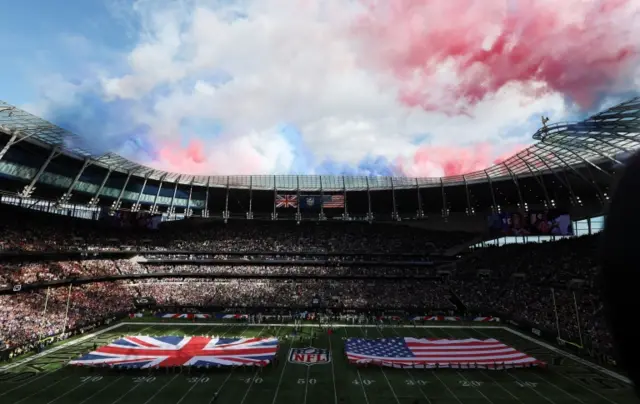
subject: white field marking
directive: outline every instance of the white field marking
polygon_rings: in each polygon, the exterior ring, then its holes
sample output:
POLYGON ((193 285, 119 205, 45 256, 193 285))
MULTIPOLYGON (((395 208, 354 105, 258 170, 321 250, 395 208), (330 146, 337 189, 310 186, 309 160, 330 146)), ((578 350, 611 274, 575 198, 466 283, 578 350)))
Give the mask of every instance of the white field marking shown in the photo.
MULTIPOLYGON (((553 352, 564 356, 580 364, 591 368, 625 383, 632 385, 631 380, 615 372, 553 346, 547 343, 536 339, 521 332, 505 326, 489 326, 481 325, 477 326, 469 325, 398 325, 391 328, 450 329, 495 329, 504 330, 543 347, 553 352)), ((202 323, 177 323, 155 322, 122 322, 112 326, 73 340, 6 366, 0 368, 0 372, 13 368, 62 349, 68 347, 124 325, 144 325, 153 326, 157 325, 166 326, 202 326, 202 323)), ((271 327, 289 327, 289 324, 247 324, 216 322, 212 322, 205 325, 212 326, 249 327, 258 327, 262 326, 271 327)), ((334 328, 372 328, 377 326, 375 325, 337 324, 334 328)), ((317 325, 302 325, 305 327, 320 327, 317 325)))
MULTIPOLYGON (((359 383, 361 387, 366 403, 367 404, 369 404, 368 396, 367 395, 366 390, 363 383, 360 372, 359 373, 359 368, 356 366, 357 375, 359 380, 359 383)), ((347 337, 348 339, 348 335, 347 328, 345 328, 345 334, 347 337)))
POLYGON ((102 388, 96 392, 92 394, 86 398, 81 402, 78 404, 83 404, 85 403, 95 396, 99 394, 108 388, 112 385, 118 382, 124 376, 120 376, 114 380, 106 385, 102 388))
MULTIPOLYGON (((253 374, 253 376, 249 385, 246 389, 245 393, 240 403, 240 404, 244 404, 245 401, 257 377, 260 367, 258 366, 253 374)), ((256 337, 259 337, 266 328, 266 326, 265 325, 261 331, 260 331, 256 337)), ((277 356, 277 351, 276 354, 277 356)))
MULTIPOLYGON (((474 390, 480 394, 483 398, 491 404, 494 404, 489 397, 486 396, 479 388, 474 386, 471 382, 470 384, 474 390)), ((461 377, 463 380, 468 382, 468 378, 467 380, 459 371, 455 373, 457 373, 459 377, 461 377)), ((460 402, 459 398, 447 386, 447 388, 456 398, 459 402, 460 402)), ((438 337, 438 336, 434 334, 436 333, 430 332, 434 337, 438 337)), ((434 376, 435 374, 437 378, 436 372, 437 371, 433 370, 434 376)), ((447 333, 448 336, 451 337, 451 334, 447 333)), ((442 383, 446 386, 446 385, 443 381, 442 383)), ((415 336, 415 332, 413 332, 414 334, 415 336)), ((440 380, 439 376, 438 379, 440 380)))
POLYGON ((88 334, 77 339, 72 340, 52 348, 31 356, 18 361, 11 364, 0 367, 0 372, 8 370, 32 361, 63 349, 67 347, 75 345, 95 337, 103 333, 110 331, 119 327, 123 325, 123 323, 119 323, 104 329, 88 334))
MULTIPOLYGON (((556 404, 554 401, 545 395, 539 392, 538 389, 534 388, 533 388, 529 390, 533 390, 537 395, 546 400, 550 403, 552 404, 556 404)), ((504 372, 518 382, 523 383, 525 383, 523 381, 516 376, 512 374, 513 373, 506 371, 508 372, 504 372)))
MULTIPOLYGON (((218 389, 214 392, 214 396, 211 398, 210 403, 213 402, 213 401, 223 388, 234 372, 235 368, 232 368, 232 369, 224 380, 218 389)), ((228 331, 229 331, 234 327, 228 327, 222 334, 223 338, 228 331)), ((245 330, 249 328, 247 327, 246 326, 245 330)))
MULTIPOLYGON (((537 344, 553 352, 564 356, 580 364, 591 368, 627 384, 632 384, 631 380, 613 371, 579 357, 547 343, 527 335, 519 331, 506 327, 500 327, 503 329, 526 340, 537 344)), ((469 327, 473 329, 480 328, 482 327, 469 327)))
POLYGON ((336 387, 334 363, 333 356, 332 343, 331 339, 332 335, 333 334, 329 335, 328 334, 330 355, 332 356, 331 364, 332 372, 332 379, 334 391, 334 404, 338 404, 337 391, 336 387))
POLYGON ((72 392, 81 387, 83 387, 84 383, 81 383, 79 384, 73 388, 58 396, 49 401, 47 404, 51 404, 55 402, 61 398, 67 395, 72 392))
MULTIPOLYGON (((541 393, 536 389, 534 388, 535 389, 530 389, 532 390, 539 396, 549 402, 549 403, 556 404, 552 399, 541 393)), ((518 382, 522 383, 522 380, 510 372, 506 371, 508 372, 505 373, 518 382)), ((477 332, 486 336, 488 335, 486 334, 481 331, 477 331, 477 332)))
POLYGON ((59 383, 69 378, 71 376, 68 376, 61 379, 56 382, 49 385, 33 393, 28 396, 24 397, 21 399, 13 403, 16 404, 17 404, 37 394, 42 392, 59 383))
POLYGON ((305 380, 305 386, 304 399, 303 404, 306 404, 307 402, 308 389, 309 381, 309 375, 311 366, 307 366, 305 380))
MULTIPOLYGON (((275 404, 283 378, 284 374, 287 364, 290 361, 286 360, 285 359, 284 363, 279 379, 278 384, 276 388, 272 402, 272 404, 275 404)), ((291 341, 288 349, 285 354, 288 355, 288 353, 291 349, 293 345, 294 339, 295 338, 291 338, 291 341)), ((269 326, 271 325, 266 325, 269 326)))
POLYGON ((570 393, 565 390, 559 386, 553 383, 534 373, 531 374, 539 378, 546 383, 550 384, 552 386, 566 395, 581 403, 586 404, 584 401, 570 393))
POLYGON ((148 404, 154 398, 163 390, 176 379, 179 375, 180 374, 176 374, 176 375, 161 387, 148 399, 142 404, 148 404))
POLYGON ((120 396, 114 401, 110 404, 116 404, 122 400, 127 395, 138 387, 142 385, 142 383, 135 383, 133 387, 131 388, 126 392, 122 395, 120 396))
MULTIPOLYGON (((461 400, 459 398, 451 389, 437 374, 436 370, 431 369, 431 371, 433 375, 445 388, 449 393, 459 404, 463 404, 461 400)), ((412 331, 412 332, 417 338, 418 336, 416 333, 412 331)), ((396 330, 396 334, 398 334, 396 330)))
MULTIPOLYGON (((586 365, 609 376, 616 378, 616 379, 626 383, 631 383, 629 379, 605 368, 596 364, 590 362, 545 343, 537 340, 519 332, 508 328, 505 329, 522 338, 540 345, 552 351, 563 355, 581 364, 586 365)), ((553 372, 556 374, 584 388, 608 402, 615 404, 613 401, 603 396, 586 386, 559 372, 553 372)), ((481 334, 488 335, 481 331, 477 331, 481 334)))
MULTIPOLYGON (((415 385, 419 390, 427 402, 428 404, 432 404, 431 400, 428 397, 424 392, 422 388, 419 384, 417 384, 415 379, 412 374, 408 369, 404 368, 405 371, 410 378, 414 383, 415 385)), ((394 327, 393 331, 398 337, 402 337, 401 336, 394 327)), ((383 337, 382 331, 379 330, 379 332, 383 337)))
MULTIPOLYGON (((384 366, 380 366, 380 368, 385 379, 397 403, 400 404, 400 401, 396 393, 387 376, 384 370, 384 366)), ((379 327, 376 329, 383 338, 385 337, 379 327)))
MULTIPOLYGON (((512 397, 518 402, 523 403, 521 399, 508 390, 498 382, 485 371, 480 369, 480 372, 491 380, 496 383, 496 385, 512 397)), ((488 401, 493 404, 493 401, 487 396, 477 387, 472 386, 488 401)), ((459 372, 457 373, 460 377, 466 381, 469 380, 459 372)), ((448 337, 455 338, 455 336, 447 332, 448 337)))
MULTIPOLYGON (((23 387, 33 382, 48 376, 62 369, 65 366, 61 366, 50 372, 44 372, 41 376, 28 380, 24 383, 0 394, 0 396, 2 396, 10 392, 23 387)), ((48 351, 43 351, 47 353, 54 352, 53 348, 52 350, 48 351)), ((146 327, 141 330, 142 331, 146 329, 150 327, 146 327)), ((26 359, 36 359, 32 357, 28 358, 26 359)), ((97 333, 96 336, 99 334, 101 333, 97 333)))
MULTIPOLYGON (((204 377, 204 375, 198 377, 197 382, 192 385, 185 393, 176 403, 176 404, 180 404, 187 396, 200 382, 204 377)), ((172 381, 170 381, 163 386, 164 387, 165 387, 173 381, 173 379, 170 380, 172 381)), ((147 404, 148 401, 144 403, 147 404)))

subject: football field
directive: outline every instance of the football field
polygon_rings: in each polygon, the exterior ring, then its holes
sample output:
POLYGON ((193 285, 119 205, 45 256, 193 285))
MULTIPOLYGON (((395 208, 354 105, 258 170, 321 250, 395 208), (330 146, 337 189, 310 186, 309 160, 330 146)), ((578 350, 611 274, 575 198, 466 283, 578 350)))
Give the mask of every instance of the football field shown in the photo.
POLYGON ((125 322, 62 344, 41 354, 5 366, 0 374, 0 403, 5 404, 160 404, 207 404, 211 403, 238 404, 412 404, 417 403, 430 404, 583 403, 616 404, 636 403, 636 399, 630 386, 615 377, 570 358, 550 347, 501 327, 475 326, 412 326, 384 327, 336 326, 332 335, 315 327, 304 327, 298 337, 281 339, 277 365, 259 369, 244 368, 205 370, 126 370, 90 369, 65 366, 68 361, 92 350, 94 344, 103 345, 122 335, 215 335, 228 337, 249 336, 276 336, 281 338, 292 333, 293 328, 289 325, 270 327, 262 325, 166 322, 125 322), (404 336, 435 338, 495 338, 550 364, 546 370, 538 368, 510 370, 398 369, 375 367, 360 368, 347 363, 344 353, 344 337, 366 337, 371 338, 404 336), (313 347, 331 350, 330 363, 308 366, 287 361, 289 349, 309 347, 309 340, 300 337, 314 334, 313 347))

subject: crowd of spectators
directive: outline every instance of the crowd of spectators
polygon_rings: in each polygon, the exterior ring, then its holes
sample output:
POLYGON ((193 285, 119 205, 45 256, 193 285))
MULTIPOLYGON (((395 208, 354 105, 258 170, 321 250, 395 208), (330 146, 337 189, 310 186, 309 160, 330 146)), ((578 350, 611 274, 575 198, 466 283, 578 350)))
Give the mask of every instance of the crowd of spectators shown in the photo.
POLYGON ((116 250, 128 248, 158 250, 204 250, 224 252, 253 252, 257 251, 326 253, 357 252, 370 253, 373 247, 379 253, 408 253, 443 250, 467 242, 475 236, 471 233, 459 232, 435 232, 409 226, 382 223, 342 222, 338 223, 328 222, 320 224, 316 222, 266 221, 246 220, 224 222, 191 223, 167 222, 159 230, 113 228, 105 223, 88 221, 24 210, 13 206, 1 205, 0 210, 0 233, 5 236, 0 242, 0 250, 42 251, 84 249, 107 249, 116 250))
POLYGON ((29 342, 40 340, 62 333, 67 329, 72 329, 81 324, 90 323, 117 313, 130 311, 133 307, 132 290, 121 283, 106 283, 102 282, 76 286, 70 288, 64 287, 43 289, 11 295, 0 295, 0 338, 6 347, 10 348, 22 346, 29 342), (69 305, 67 310, 67 300, 69 305))
POLYGON ((610 350, 611 340, 604 323, 602 305, 595 283, 597 270, 594 255, 598 241, 596 236, 566 239, 549 243, 492 247, 473 250, 457 262, 453 271, 416 265, 356 266, 339 264, 355 258, 313 256, 322 253, 400 253, 425 252, 424 258, 406 258, 412 261, 430 260, 428 254, 470 240, 469 234, 432 233, 406 226, 347 223, 304 224, 249 221, 211 224, 138 234, 128 234, 117 229, 96 229, 96 224, 70 222, 65 227, 54 221, 70 219, 47 216, 38 226, 27 219, 0 221, 0 249, 19 250, 121 249, 170 250, 218 251, 218 254, 191 253, 187 259, 244 259, 243 265, 173 264, 153 260, 184 259, 184 255, 135 256, 128 259, 92 259, 30 263, 0 262, 0 285, 21 285, 72 278, 135 274, 151 275, 168 274, 172 276, 73 286, 68 317, 66 313, 66 286, 0 297, 0 339, 13 346, 74 326, 80 321, 93 320, 116 312, 132 310, 133 297, 152 297, 161 305, 221 306, 227 308, 313 306, 334 309, 347 308, 373 310, 385 308, 403 308, 416 314, 433 309, 450 309, 458 299, 468 311, 500 314, 515 321, 522 321, 556 333, 564 340, 592 345, 603 351, 610 350), (329 261, 320 265, 267 265, 251 262, 256 257, 227 254, 231 252, 249 253, 258 251, 299 253, 295 256, 276 256, 271 259, 329 261), (308 275, 310 279, 269 279, 273 275, 308 275), (179 277, 181 273, 213 275, 209 278, 179 277), (254 275, 252 279, 214 278, 217 276, 254 275), (342 276, 367 277, 363 279, 321 279, 342 276), (391 276, 400 279, 382 279, 391 276))
POLYGON ((598 236, 587 236, 533 245, 516 244, 479 250, 458 264, 456 275, 458 281, 451 284, 454 292, 467 306, 479 311, 489 310, 504 313, 510 318, 528 322, 540 328, 556 332, 560 339, 579 344, 587 343, 607 352, 611 352, 612 340, 604 320, 603 306, 597 286, 597 267, 594 254, 597 249, 598 236))

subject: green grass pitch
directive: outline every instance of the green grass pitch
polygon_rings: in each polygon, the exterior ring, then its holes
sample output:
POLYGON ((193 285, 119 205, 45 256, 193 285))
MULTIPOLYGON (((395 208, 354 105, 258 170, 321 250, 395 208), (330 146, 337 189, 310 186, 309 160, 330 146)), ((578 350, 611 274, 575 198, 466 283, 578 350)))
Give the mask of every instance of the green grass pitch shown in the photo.
POLYGON ((327 364, 308 366, 290 363, 286 359, 290 347, 306 347, 308 343, 298 338, 282 340, 278 365, 260 370, 239 368, 201 372, 165 373, 140 370, 115 372, 64 367, 70 359, 91 350, 94 343, 101 345, 121 335, 170 335, 278 336, 289 335, 293 329, 288 325, 269 329, 261 325, 166 322, 125 322, 58 346, 40 355, 17 361, 0 369, 0 404, 209 404, 213 403, 236 404, 465 404, 548 403, 552 404, 579 403, 618 404, 635 403, 636 399, 630 386, 613 375, 579 362, 533 340, 500 327, 447 326, 366 328, 367 337, 398 336, 453 338, 495 338, 548 363, 548 369, 524 369, 504 371, 463 370, 413 370, 372 367, 360 369, 347 363, 344 356, 343 337, 365 336, 365 328, 357 326, 337 327, 332 335, 313 327, 305 327, 305 333, 316 332, 314 347, 331 349, 332 361, 327 364))

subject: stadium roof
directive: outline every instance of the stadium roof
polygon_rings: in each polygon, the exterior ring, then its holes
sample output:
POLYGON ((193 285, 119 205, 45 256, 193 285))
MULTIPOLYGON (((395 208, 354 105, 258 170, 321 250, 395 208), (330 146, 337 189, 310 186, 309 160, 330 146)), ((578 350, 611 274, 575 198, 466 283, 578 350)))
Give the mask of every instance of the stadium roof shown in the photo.
POLYGON ((287 175, 223 176, 192 175, 162 171, 139 164, 113 153, 97 155, 74 145, 82 143, 79 136, 7 103, 0 100, 0 131, 10 135, 16 134, 18 138, 47 147, 56 147, 65 154, 79 159, 91 159, 93 164, 117 171, 164 181, 215 187, 224 187, 266 189, 319 189, 332 190, 345 188, 350 190, 377 189, 424 187, 480 182, 529 176, 586 165, 602 171, 598 164, 607 161, 619 164, 631 153, 640 148, 640 97, 636 97, 597 114, 581 122, 546 124, 534 134, 535 144, 517 153, 503 162, 483 170, 462 175, 438 178, 402 178, 390 177, 287 175))

